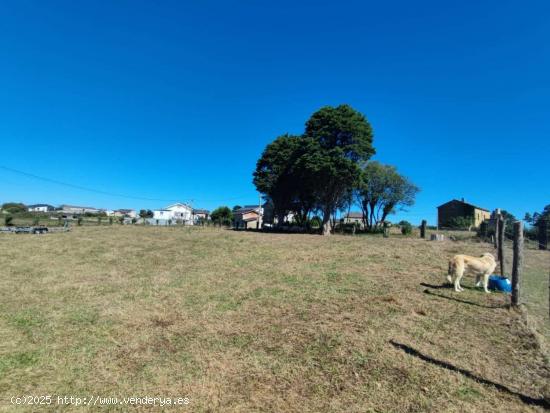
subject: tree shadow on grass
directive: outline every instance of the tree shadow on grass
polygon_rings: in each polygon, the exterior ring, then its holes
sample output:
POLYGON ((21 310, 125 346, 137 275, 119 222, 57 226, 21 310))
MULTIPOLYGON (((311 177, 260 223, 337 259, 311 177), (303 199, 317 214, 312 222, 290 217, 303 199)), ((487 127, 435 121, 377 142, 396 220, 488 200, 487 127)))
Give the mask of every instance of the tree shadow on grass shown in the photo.
POLYGON ((520 398, 525 403, 531 405, 541 406, 547 409, 550 408, 550 403, 543 398, 535 398, 522 394, 503 385, 481 377, 467 370, 454 366, 451 364, 444 361, 435 359, 420 352, 412 347, 390 340, 390 342, 394 347, 403 351, 407 354, 418 358, 424 361, 451 371, 457 372, 466 377, 485 385, 493 386, 500 391, 520 398))
POLYGON ((506 304, 492 305, 488 305, 482 304, 467 300, 465 300, 430 291, 429 289, 425 289, 423 292, 426 294, 458 302, 464 304, 470 305, 478 307, 490 309, 506 308, 509 306, 506 304))

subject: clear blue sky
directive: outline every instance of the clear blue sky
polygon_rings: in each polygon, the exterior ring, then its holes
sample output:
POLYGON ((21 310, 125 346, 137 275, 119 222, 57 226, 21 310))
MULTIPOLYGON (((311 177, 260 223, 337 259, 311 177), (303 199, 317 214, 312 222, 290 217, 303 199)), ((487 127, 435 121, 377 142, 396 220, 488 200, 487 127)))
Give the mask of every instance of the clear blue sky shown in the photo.
POLYGON ((160 201, 143 201, 98 194, 44 182, 0 169, 0 202, 10 201, 83 204, 107 208, 155 208, 165 206, 165 200, 191 201, 195 207, 256 203, 258 196, 250 180, 256 161, 266 144, 283 132, 300 133, 308 116, 321 106, 347 103, 365 114, 375 130, 376 160, 393 164, 422 188, 414 208, 393 218, 435 222, 437 205, 460 196, 489 209, 500 207, 522 217, 526 211, 540 210, 550 202, 549 168, 550 148, 550 1, 417 2, 251 1, 152 2, 126 1, 106 2, 13 0, 0 3, 0 137, 2 145, 0 165, 76 185, 160 201))

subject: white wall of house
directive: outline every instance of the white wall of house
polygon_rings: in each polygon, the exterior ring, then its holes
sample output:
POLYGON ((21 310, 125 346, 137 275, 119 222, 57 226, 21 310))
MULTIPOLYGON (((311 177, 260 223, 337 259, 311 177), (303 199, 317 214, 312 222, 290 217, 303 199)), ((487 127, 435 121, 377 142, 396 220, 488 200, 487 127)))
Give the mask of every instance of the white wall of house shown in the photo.
POLYGON ((178 203, 168 206, 164 209, 171 212, 174 219, 180 220, 188 222, 192 222, 192 208, 187 205, 178 203))
POLYGON ((69 213, 74 213, 76 214, 89 212, 87 213, 97 213, 101 212, 100 210, 96 208, 86 207, 75 206, 63 205, 62 208, 62 212, 69 213))
POLYGON ((177 203, 168 206, 162 209, 153 210, 153 216, 152 220, 155 221, 157 220, 162 221, 171 220, 174 225, 178 222, 183 223, 187 225, 193 225, 193 209, 189 206, 185 204, 177 203))
POLYGON ((28 211, 31 212, 48 212, 48 207, 46 206, 40 206, 36 207, 28 208, 28 211))
POLYGON ((158 220, 172 219, 171 213, 170 211, 164 210, 153 210, 153 219, 158 220))

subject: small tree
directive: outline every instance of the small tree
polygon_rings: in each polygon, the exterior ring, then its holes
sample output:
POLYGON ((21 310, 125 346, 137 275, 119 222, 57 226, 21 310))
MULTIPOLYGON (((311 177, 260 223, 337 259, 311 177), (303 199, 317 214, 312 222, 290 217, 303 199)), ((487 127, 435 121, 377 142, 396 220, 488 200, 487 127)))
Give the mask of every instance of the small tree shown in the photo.
POLYGON ((8 214, 4 217, 4 221, 6 226, 12 226, 13 224, 13 216, 8 214))
POLYGON ((217 208, 212 212, 211 217, 212 221, 219 224, 220 225, 231 225, 232 219, 232 212, 230 208, 226 206, 222 206, 217 208))
POLYGON ((154 215, 152 211, 148 209, 141 209, 139 213, 139 216, 144 219, 147 218, 153 218, 154 215))
POLYGON ((135 218, 132 218, 131 222, 133 223, 131 224, 136 224, 137 220, 137 218, 133 217, 135 218))
POLYGON ((410 235, 412 232, 412 224, 407 221, 401 221, 400 220, 399 225, 401 229, 401 233, 404 235, 410 235))
POLYGON ((121 225, 125 223, 124 222, 125 217, 124 216, 120 216, 122 217, 119 217, 119 222, 121 225))
POLYGON ((411 181, 397 172, 396 168, 390 165, 384 165, 378 162, 374 161, 368 163, 363 169, 358 187, 355 191, 355 199, 362 209, 365 225, 371 232, 383 222, 384 222, 389 214, 395 213, 396 209, 404 210, 404 208, 414 205, 415 197, 419 190, 411 181))
POLYGON ((77 219, 77 226, 81 226, 83 221, 83 219, 80 215, 77 219))

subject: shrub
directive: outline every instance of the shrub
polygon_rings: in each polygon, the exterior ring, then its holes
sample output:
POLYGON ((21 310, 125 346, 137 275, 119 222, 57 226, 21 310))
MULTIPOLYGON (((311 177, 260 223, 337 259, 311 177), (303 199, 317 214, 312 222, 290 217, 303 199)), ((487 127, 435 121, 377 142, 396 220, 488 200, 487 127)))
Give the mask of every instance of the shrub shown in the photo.
POLYGON ((407 221, 401 221, 399 224, 401 229, 401 233, 404 235, 410 235, 412 232, 412 224, 407 221))
POLYGON ((83 218, 80 216, 77 218, 77 225, 80 226, 82 225, 83 218))
POLYGON ((13 216, 12 216, 8 214, 8 215, 5 216, 4 221, 6 226, 12 226, 13 224, 13 216))
POLYGON ((455 217, 449 220, 448 222, 448 226, 449 228, 458 229, 469 229, 473 224, 473 218, 471 217, 464 217, 460 216, 462 217, 455 217))
POLYGON ((309 225, 311 229, 318 229, 321 227, 322 223, 322 221, 320 217, 315 215, 309 221, 309 225))

